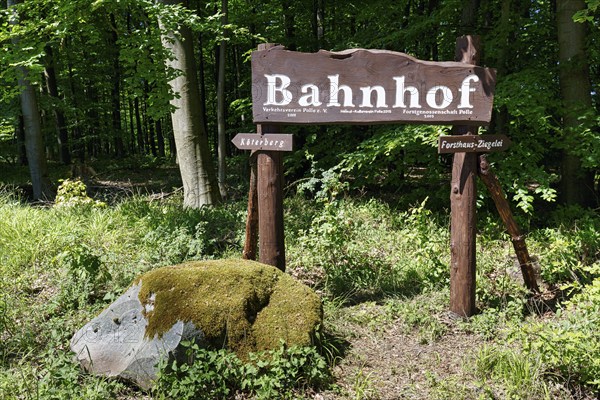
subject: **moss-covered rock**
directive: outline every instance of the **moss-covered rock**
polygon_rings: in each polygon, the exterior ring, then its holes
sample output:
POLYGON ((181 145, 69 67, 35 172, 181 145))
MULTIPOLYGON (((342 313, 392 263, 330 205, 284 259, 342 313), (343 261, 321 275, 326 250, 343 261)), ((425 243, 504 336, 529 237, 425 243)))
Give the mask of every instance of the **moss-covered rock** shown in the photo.
POLYGON ((169 331, 178 321, 190 322, 204 334, 204 340, 207 347, 218 348, 225 347, 235 352, 243 359, 248 352, 278 348, 281 339, 290 345, 310 345, 313 334, 322 321, 322 311, 320 299, 312 290, 276 268, 252 261, 236 260, 199 261, 153 270, 140 277, 136 283, 142 283, 138 298, 144 307, 147 322, 146 337, 151 338, 169 331))
POLYGON ((227 348, 235 352, 242 360, 251 352, 279 348, 281 339, 289 345, 310 345, 313 334, 322 321, 322 310, 319 297, 310 289, 274 267, 243 260, 219 260, 196 262, 156 269, 139 277, 127 291, 95 318, 75 333, 71 341, 71 348, 82 367, 91 373, 130 380, 145 389, 150 389, 157 375, 157 365, 160 359, 168 356, 178 358, 185 355, 180 342, 193 339, 201 346, 214 349, 227 348))

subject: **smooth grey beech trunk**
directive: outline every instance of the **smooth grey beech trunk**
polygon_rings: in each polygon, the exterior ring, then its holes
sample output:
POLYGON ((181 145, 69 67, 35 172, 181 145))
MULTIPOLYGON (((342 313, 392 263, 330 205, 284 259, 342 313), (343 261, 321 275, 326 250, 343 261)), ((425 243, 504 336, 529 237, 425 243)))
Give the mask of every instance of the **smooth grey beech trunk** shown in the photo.
MULTIPOLYGON (((45 149, 41 126, 41 120, 36 93, 34 88, 28 78, 29 70, 21 65, 18 69, 18 84, 21 89, 20 97, 21 107, 24 122, 25 140, 25 145, 33 192, 33 200, 41 200, 51 198, 52 194, 45 155, 45 149)), ((14 0, 7 0, 7 9, 13 8, 9 24, 14 25, 18 24, 18 16, 14 7, 18 2, 14 0)), ((13 38, 12 43, 16 48, 19 44, 19 38, 13 38)))
MULTIPOLYGON (((184 208, 199 208, 205 205, 211 205, 221 201, 209 146, 207 133, 204 128, 203 117, 201 113, 201 100, 198 86, 196 65, 194 57, 192 31, 182 24, 177 35, 171 32, 162 37, 163 45, 172 55, 172 59, 166 61, 168 67, 181 71, 180 75, 169 82, 171 88, 177 96, 170 101, 176 110, 171 114, 179 167, 183 183, 184 193, 184 208)), ((178 4, 178 1, 162 0, 162 4, 178 4)))

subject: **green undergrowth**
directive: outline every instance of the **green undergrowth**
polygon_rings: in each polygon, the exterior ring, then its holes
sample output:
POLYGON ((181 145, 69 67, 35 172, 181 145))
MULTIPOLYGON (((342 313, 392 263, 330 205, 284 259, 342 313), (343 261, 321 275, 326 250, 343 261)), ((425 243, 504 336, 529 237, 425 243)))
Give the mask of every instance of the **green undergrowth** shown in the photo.
POLYGON ((206 350, 193 343, 187 343, 187 359, 183 362, 173 361, 160 363, 157 384, 152 393, 158 399, 182 399, 209 400, 231 398, 242 395, 258 399, 296 399, 302 396, 302 392, 308 389, 313 390, 329 386, 331 379, 331 372, 325 358, 313 347, 287 346, 282 342, 278 348, 269 351, 249 354, 249 359, 244 362, 234 354, 225 350, 213 351, 206 350))
POLYGON ((288 249, 289 267, 295 275, 334 296, 369 297, 388 293, 417 294, 426 289, 445 287, 449 281, 447 244, 449 239, 446 220, 435 216, 426 206, 427 200, 408 210, 396 211, 387 204, 373 200, 362 202, 347 200, 337 200, 325 204, 312 211, 311 221, 296 225, 294 220, 298 216, 290 215, 292 232, 287 241, 288 249))
MULTIPOLYGON (((377 200, 343 198, 315 201, 296 195, 285 199, 287 273, 316 289, 324 301, 326 345, 318 348, 329 369, 355 350, 348 344, 364 331, 378 341, 390 328, 416 339, 417 344, 430 347, 457 333, 474 337, 486 344, 465 355, 464 381, 457 376, 439 380, 433 368, 426 384, 430 398, 498 398, 559 399, 594 398, 600 389, 600 321, 600 260, 600 218, 593 212, 560 208, 542 221, 529 224, 526 239, 530 254, 535 255, 544 294, 532 298, 523 287, 511 243, 496 215, 480 211, 477 242, 477 306, 481 312, 465 321, 448 320, 446 309, 449 299, 449 220, 447 210, 432 210, 426 197, 408 208, 377 200)), ((275 372, 268 378, 219 351, 198 354, 186 371, 165 368, 162 392, 144 394, 125 384, 84 374, 73 362, 67 346, 72 334, 125 290, 135 277, 158 267, 196 260, 240 257, 243 243, 246 206, 244 201, 198 210, 184 210, 179 195, 158 199, 147 196, 131 196, 107 205, 91 201, 68 201, 69 205, 29 205, 6 191, 0 194, 0 399, 135 398, 168 398, 186 390, 185 382, 197 382, 201 386, 213 381, 217 393, 241 393, 251 398, 275 390, 291 398, 311 397, 310 374, 293 378, 294 364, 313 357, 312 350, 303 349, 278 355, 279 360, 270 364, 275 372), (212 368, 223 368, 231 363, 234 382, 211 375, 212 368)), ((327 373, 320 368, 315 373, 319 382, 327 373)), ((375 385, 370 386, 371 398, 377 398, 375 385)))

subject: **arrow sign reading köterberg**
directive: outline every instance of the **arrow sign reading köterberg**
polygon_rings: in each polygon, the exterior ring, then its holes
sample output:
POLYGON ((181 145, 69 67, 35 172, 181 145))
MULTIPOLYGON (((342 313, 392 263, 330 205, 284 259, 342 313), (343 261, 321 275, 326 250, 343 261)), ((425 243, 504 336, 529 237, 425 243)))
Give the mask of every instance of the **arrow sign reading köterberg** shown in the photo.
POLYGON ((267 134, 245 133, 239 133, 232 139, 232 143, 240 150, 256 150, 279 151, 292 151, 293 147, 293 134, 267 134))
POLYGON ((511 143, 509 138, 504 135, 493 135, 466 135, 444 136, 439 136, 438 149, 438 153, 479 152, 483 153, 487 152, 502 151, 506 150, 511 143))

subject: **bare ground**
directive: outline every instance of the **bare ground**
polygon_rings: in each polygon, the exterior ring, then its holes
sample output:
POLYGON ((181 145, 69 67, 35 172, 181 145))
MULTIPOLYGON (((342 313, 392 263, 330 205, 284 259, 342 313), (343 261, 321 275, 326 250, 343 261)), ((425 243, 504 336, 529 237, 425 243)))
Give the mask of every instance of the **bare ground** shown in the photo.
MULTIPOLYGON (((460 382, 469 369, 463 368, 464 364, 483 342, 479 336, 467 334, 456 327, 456 322, 447 313, 436 316, 448 329, 443 336, 435 339, 427 339, 415 329, 408 329, 402 321, 396 320, 378 327, 354 322, 345 322, 341 328, 348 343, 347 352, 335 368, 334 374, 339 389, 314 396, 323 400, 344 399, 377 399, 384 400, 407 399, 431 399, 440 396, 439 386, 460 382)), ((477 398, 479 388, 462 386, 461 391, 472 391, 472 397, 477 398)))

